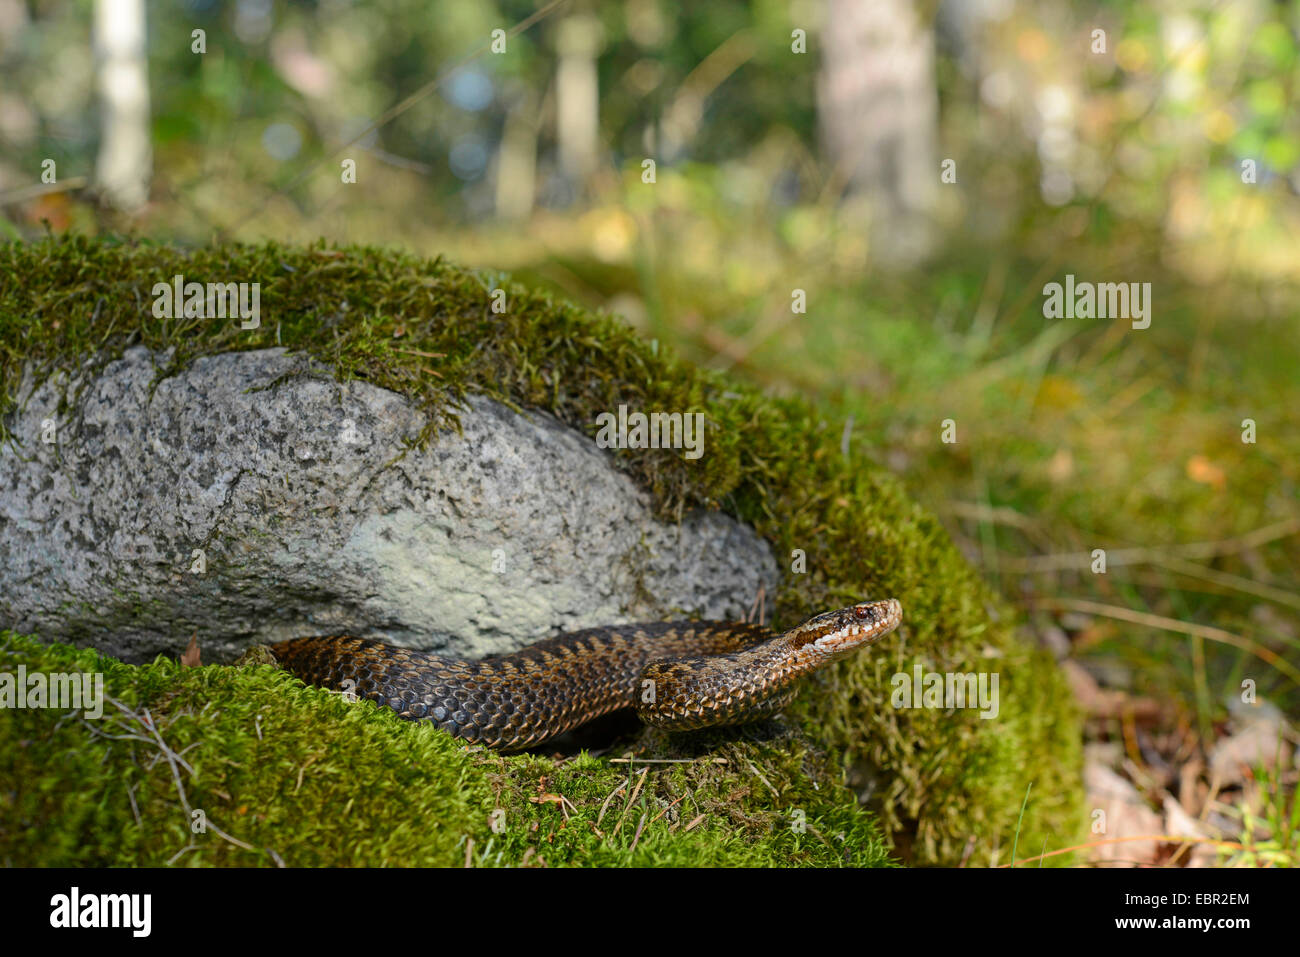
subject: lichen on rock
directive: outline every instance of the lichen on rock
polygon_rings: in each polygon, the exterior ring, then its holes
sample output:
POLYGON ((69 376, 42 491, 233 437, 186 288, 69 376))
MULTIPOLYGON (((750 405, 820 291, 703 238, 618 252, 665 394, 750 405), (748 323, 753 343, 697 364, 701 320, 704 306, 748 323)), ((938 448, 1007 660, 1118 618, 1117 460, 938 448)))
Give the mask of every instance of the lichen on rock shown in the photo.
POLYGON ((202 356, 167 373, 173 357, 136 346, 94 371, 85 383, 51 377, 20 396, 8 430, 26 442, 0 447, 0 618, 17 630, 86 641, 123 660, 138 662, 181 650, 195 634, 208 661, 229 661, 249 646, 309 634, 379 635, 396 644, 470 657, 506 652, 558 631, 668 617, 740 618, 759 591, 775 589, 778 573, 770 549, 751 529, 717 511, 694 509, 675 524, 655 517, 649 497, 589 439, 541 411, 518 412, 484 396, 468 396, 459 412, 459 429, 445 427, 422 446, 412 447, 428 419, 403 396, 363 381, 340 382, 320 363, 280 348, 202 356), (41 442, 41 423, 53 421, 56 442, 41 442))

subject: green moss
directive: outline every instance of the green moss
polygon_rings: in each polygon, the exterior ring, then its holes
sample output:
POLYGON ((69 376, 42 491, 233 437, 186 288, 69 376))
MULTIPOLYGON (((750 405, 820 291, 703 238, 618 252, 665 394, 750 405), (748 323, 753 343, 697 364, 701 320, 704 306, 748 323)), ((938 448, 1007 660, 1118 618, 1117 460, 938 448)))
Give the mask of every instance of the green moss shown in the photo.
MULTIPOLYGON (((470 392, 545 410, 592 436, 597 413, 619 406, 708 413, 706 455, 690 462, 671 449, 613 452, 618 463, 651 492, 661 516, 679 516, 687 507, 718 507, 753 525, 783 557, 800 548, 807 556, 807 574, 787 574, 775 601, 774 622, 781 625, 866 596, 900 598, 907 620, 899 635, 811 683, 791 713, 798 724, 778 741, 742 731, 667 739, 646 732, 637 743, 649 757, 680 758, 705 739, 730 756, 726 765, 655 765, 637 800, 692 794, 706 816, 697 828, 669 830, 670 814, 648 827, 631 856, 627 822, 615 838, 596 839, 591 800, 614 789, 623 771, 613 765, 465 754, 433 733, 348 707, 268 675, 239 677, 237 668, 224 679, 175 676, 177 683, 263 681, 264 704, 297 708, 294 719, 313 729, 349 717, 345 733, 311 731, 342 749, 362 724, 407 757, 446 763, 419 783, 431 791, 421 813, 476 843, 470 851, 517 862, 528 845, 550 862, 723 862, 879 860, 871 815, 854 809, 840 778, 849 775, 871 793, 870 804, 908 859, 924 864, 1007 860, 1026 788, 1033 786, 1018 838, 1022 855, 1074 842, 1081 829, 1079 727, 1056 667, 1015 640, 1012 617, 955 550, 937 520, 908 500, 895 480, 869 463, 860 448, 847 460, 839 451, 840 428, 804 400, 768 398, 723 376, 699 370, 640 340, 612 317, 595 317, 534 290, 509 286, 506 314, 490 311, 490 283, 453 266, 371 248, 224 246, 188 251, 146 244, 72 238, 0 247, 0 439, 34 441, 2 432, 24 362, 42 375, 108 361, 132 343, 176 351, 164 375, 200 354, 284 345, 330 363, 340 378, 358 378, 407 395, 431 416, 431 427, 455 424, 455 402, 470 392), (997 720, 981 720, 973 711, 899 710, 890 707, 890 677, 918 660, 930 671, 998 671, 1002 703, 997 720), (230 320, 154 318, 151 287, 179 272, 189 281, 260 281, 262 326, 247 332, 230 320), (437 797, 462 776, 468 790, 489 785, 506 814, 507 832, 492 834, 477 798, 437 797), (562 831, 559 804, 531 801, 543 789, 567 788, 580 797, 562 831), (801 836, 778 823, 798 807, 814 826, 801 836)), ((287 796, 247 770, 248 807, 278 819, 287 796)), ((369 847, 378 837, 326 817, 355 843, 369 847)))
POLYGON ((385 709, 306 687, 271 665, 183 667, 163 658, 144 666, 129 666, 91 652, 3 632, 0 636, 0 671, 103 672, 109 702, 99 720, 51 710, 9 709, 0 722, 0 858, 4 866, 263 864, 384 866, 523 863, 629 865, 745 864, 878 865, 888 861, 882 836, 824 762, 793 734, 748 746, 716 736, 696 763, 666 766, 652 774, 585 756, 561 763, 529 756, 509 758, 470 748, 428 725, 407 723, 385 709), (146 715, 167 747, 187 763, 175 773, 139 717, 146 715), (209 827, 197 834, 190 824, 200 809, 209 827))

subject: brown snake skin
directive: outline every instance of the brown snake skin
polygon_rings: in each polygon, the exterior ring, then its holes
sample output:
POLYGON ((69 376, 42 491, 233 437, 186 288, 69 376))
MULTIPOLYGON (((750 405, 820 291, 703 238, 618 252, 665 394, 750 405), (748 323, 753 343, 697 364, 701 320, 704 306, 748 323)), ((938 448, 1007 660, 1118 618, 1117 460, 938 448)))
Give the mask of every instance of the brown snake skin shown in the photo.
POLYGON ((511 654, 479 660, 461 660, 391 646, 375 640, 342 636, 297 638, 271 647, 279 664, 306 682, 366 697, 410 720, 428 720, 454 735, 501 750, 524 749, 611 711, 633 707, 644 722, 672 731, 751 722, 777 713, 793 698, 797 679, 888 634, 902 621, 901 605, 893 599, 861 603, 816 616, 780 635, 760 626, 740 623, 666 622, 587 629, 540 641, 511 654))

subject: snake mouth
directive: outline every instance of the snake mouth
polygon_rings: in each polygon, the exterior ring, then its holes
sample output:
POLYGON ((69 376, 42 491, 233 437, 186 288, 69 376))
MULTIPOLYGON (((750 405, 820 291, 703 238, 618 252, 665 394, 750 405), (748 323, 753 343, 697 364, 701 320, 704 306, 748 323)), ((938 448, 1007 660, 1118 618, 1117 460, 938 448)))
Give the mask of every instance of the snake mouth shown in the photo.
POLYGON ((800 643, 810 643, 818 652, 839 655, 873 643, 896 628, 902 622, 902 606, 895 598, 879 601, 863 602, 817 616, 798 628, 796 639, 802 639, 800 643))

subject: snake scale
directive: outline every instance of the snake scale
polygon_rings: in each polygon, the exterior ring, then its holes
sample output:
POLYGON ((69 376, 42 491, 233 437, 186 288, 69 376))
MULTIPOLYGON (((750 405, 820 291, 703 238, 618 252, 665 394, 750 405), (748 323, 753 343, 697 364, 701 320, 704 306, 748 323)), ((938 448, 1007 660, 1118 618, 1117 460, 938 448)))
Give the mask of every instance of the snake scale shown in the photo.
POLYGON ((591 628, 540 641, 510 654, 478 660, 462 660, 391 646, 376 640, 343 636, 296 638, 270 648, 280 665, 307 683, 366 697, 410 720, 429 720, 456 736, 505 751, 525 749, 609 712, 633 707, 645 723, 672 731, 751 722, 777 713, 794 697, 797 679, 878 640, 901 623, 902 607, 893 599, 860 603, 818 615, 781 634, 746 623, 670 622, 591 628))
POLYGON ((453 735, 502 750, 521 750, 613 711, 634 707, 643 722, 673 731, 752 722, 778 712, 793 698, 797 679, 891 633, 902 620, 902 607, 891 599, 825 612, 777 635, 756 624, 708 622, 660 622, 585 629, 550 638, 501 657, 470 661, 401 648, 370 639, 342 636, 299 638, 281 642, 270 649, 282 667, 309 684, 358 694, 413 720, 430 720, 453 735))

